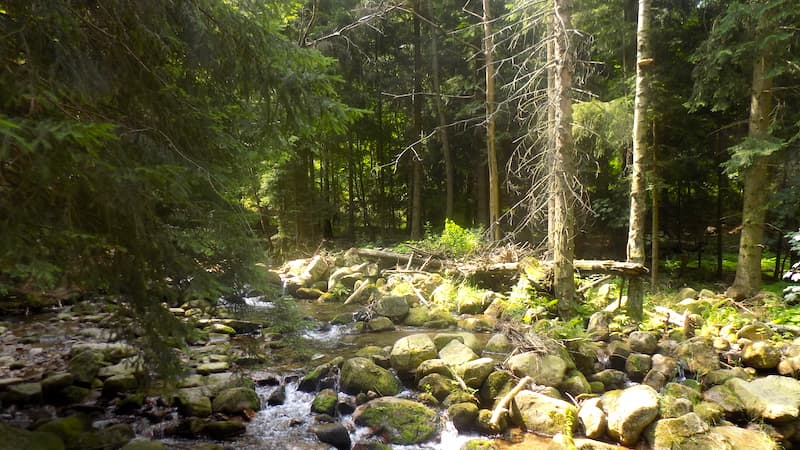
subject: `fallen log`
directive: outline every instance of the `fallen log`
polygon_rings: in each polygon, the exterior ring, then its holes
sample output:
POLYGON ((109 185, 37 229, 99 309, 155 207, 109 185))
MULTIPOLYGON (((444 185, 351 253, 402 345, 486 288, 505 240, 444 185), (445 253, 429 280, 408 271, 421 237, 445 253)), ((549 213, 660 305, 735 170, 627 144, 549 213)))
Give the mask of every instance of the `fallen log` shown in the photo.
POLYGON ((347 253, 351 255, 356 255, 360 257, 373 260, 377 260, 380 264, 386 267, 406 265, 406 270, 410 270, 410 265, 416 263, 422 265, 424 264, 426 268, 436 270, 441 268, 443 264, 441 260, 429 257, 424 258, 415 254, 405 254, 381 250, 361 248, 351 248, 347 253))

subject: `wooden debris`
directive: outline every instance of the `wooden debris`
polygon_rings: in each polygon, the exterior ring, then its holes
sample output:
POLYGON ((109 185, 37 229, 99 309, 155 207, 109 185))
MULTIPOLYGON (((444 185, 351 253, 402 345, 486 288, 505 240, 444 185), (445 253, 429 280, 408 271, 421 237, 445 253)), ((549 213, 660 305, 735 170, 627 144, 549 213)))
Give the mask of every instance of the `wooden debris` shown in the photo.
POLYGON ((492 428, 497 428, 499 421, 503 414, 508 412, 508 406, 515 396, 527 386, 533 379, 529 376, 524 376, 513 389, 504 395, 492 412, 489 424, 492 428))

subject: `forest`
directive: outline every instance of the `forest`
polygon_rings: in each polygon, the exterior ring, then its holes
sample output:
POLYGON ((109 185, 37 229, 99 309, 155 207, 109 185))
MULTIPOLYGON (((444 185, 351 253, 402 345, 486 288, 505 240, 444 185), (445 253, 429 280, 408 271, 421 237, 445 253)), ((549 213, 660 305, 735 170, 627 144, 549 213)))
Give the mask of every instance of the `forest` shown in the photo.
POLYGON ((0 430, 14 438, 0 449, 317 448, 511 449, 528 448, 790 448, 800 444, 800 107, 800 0, 0 0, 0 430))

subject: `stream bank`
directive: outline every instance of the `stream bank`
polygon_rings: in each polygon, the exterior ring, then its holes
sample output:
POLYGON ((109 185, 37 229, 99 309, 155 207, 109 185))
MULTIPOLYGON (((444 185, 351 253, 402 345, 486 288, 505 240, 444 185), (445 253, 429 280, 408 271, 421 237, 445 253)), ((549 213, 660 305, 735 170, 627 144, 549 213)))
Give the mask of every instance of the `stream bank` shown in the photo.
POLYGON ((514 293, 522 290, 517 283, 510 294, 457 286, 437 275, 381 268, 360 262, 349 266, 326 262, 323 271, 313 259, 294 263, 273 276, 293 295, 313 298, 299 301, 310 328, 299 334, 263 331, 261 319, 276 314, 275 302, 295 302, 287 298, 241 298, 225 309, 198 302, 171 307, 170 312, 193 326, 196 332, 181 354, 188 371, 175 386, 140 386, 145 373, 135 358, 136 348, 117 342, 109 326, 114 303, 80 303, 4 327, 1 364, 4 433, 27 445, 6 448, 116 448, 149 445, 153 448, 390 448, 413 449, 486 448, 764 448, 791 447, 798 439, 800 341, 777 332, 768 324, 745 318, 719 326, 701 320, 728 300, 710 291, 683 290, 673 312, 684 318, 683 322, 667 315, 657 329, 637 329, 618 322, 612 311, 597 311, 586 324, 586 337, 554 341, 541 332, 543 326, 560 326, 554 321, 546 322, 540 305, 529 304, 522 317, 532 318, 529 327, 509 318, 514 293), (352 279, 352 287, 336 288, 335 276, 352 279), (360 299, 352 297, 362 287, 360 299))

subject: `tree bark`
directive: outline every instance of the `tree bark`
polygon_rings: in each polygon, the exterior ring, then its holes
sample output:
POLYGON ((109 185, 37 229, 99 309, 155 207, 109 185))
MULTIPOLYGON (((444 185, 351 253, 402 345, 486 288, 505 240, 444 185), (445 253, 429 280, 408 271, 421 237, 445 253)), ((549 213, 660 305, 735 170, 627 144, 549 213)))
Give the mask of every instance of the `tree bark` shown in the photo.
MULTIPOLYGON (((762 246, 769 188, 768 157, 756 157, 743 174, 743 183, 744 187, 743 198, 742 223, 736 275, 732 285, 725 294, 734 298, 744 298, 754 295, 760 290, 762 282, 761 269, 762 246)), ((748 135, 752 138, 763 138, 769 135, 770 114, 772 109, 773 97, 772 93, 773 81, 769 74, 773 63, 770 47, 761 47, 754 60, 748 135)), ((768 20, 762 17, 756 35, 765 30, 768 20)))
MULTIPOLYGON (((410 239, 419 240, 423 238, 423 208, 422 195, 424 176, 422 164, 422 151, 423 143, 419 142, 412 154, 411 162, 412 166, 411 212, 411 226, 410 239)), ((416 0, 414 4, 415 15, 413 20, 415 37, 414 54, 414 84, 413 107, 413 122, 414 140, 420 139, 422 134, 422 100, 421 93, 422 89, 421 56, 421 28, 419 16, 420 2, 416 0)))
MULTIPOLYGON (((455 173, 453 158, 448 136, 447 128, 448 124, 442 99, 439 73, 440 69, 438 54, 438 48, 439 40, 436 27, 430 24, 431 42, 431 59, 432 71, 431 78, 434 95, 434 102, 439 124, 437 132, 439 136, 445 165, 446 187, 446 202, 445 213, 446 217, 452 219, 454 215, 455 173)), ((426 5, 429 20, 433 18, 433 0, 428 0, 426 5)))
POLYGON ((554 74, 553 95, 557 102, 554 117, 554 145, 552 151, 553 157, 550 178, 550 194, 554 210, 551 223, 552 227, 548 232, 553 251, 554 292, 558 302, 557 309, 562 318, 572 317, 576 312, 574 270, 573 264, 574 254, 574 218, 573 205, 576 193, 576 169, 572 131, 572 105, 571 94, 574 60, 570 36, 571 28, 572 0, 554 0, 553 42, 554 74))
MULTIPOLYGON (((645 235, 647 200, 645 173, 645 168, 647 152, 647 134, 648 129, 646 117, 650 94, 647 83, 647 76, 648 68, 651 64, 649 39, 650 25, 650 0, 639 0, 637 36, 637 63, 633 127, 633 148, 630 201, 629 229, 627 247, 627 261, 643 265, 645 261, 645 235)), ((644 287, 641 279, 630 279, 626 309, 630 317, 636 321, 641 321, 643 310, 644 287)))
POLYGON ((487 155, 489 179, 489 234, 494 241, 498 241, 502 238, 499 221, 500 211, 499 178, 495 139, 495 85, 493 60, 494 42, 491 24, 490 0, 483 0, 483 23, 484 35, 483 44, 485 68, 486 108, 486 125, 487 155))

